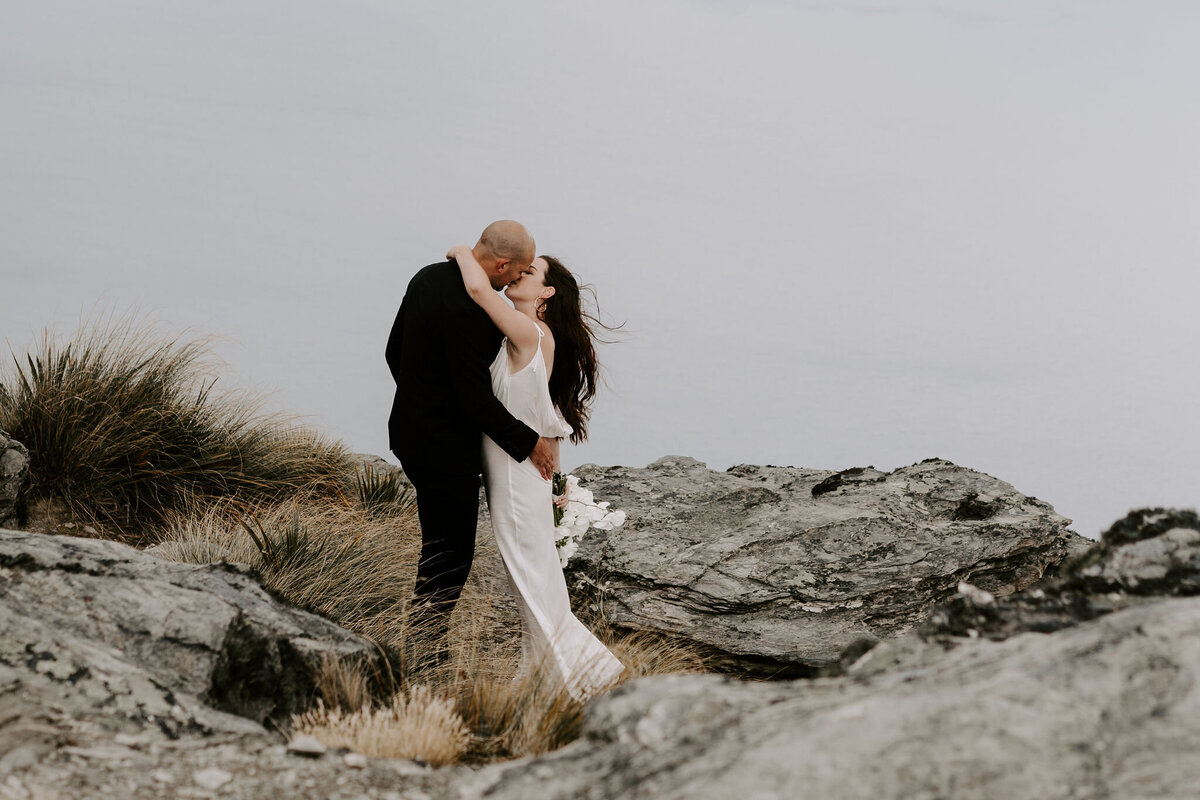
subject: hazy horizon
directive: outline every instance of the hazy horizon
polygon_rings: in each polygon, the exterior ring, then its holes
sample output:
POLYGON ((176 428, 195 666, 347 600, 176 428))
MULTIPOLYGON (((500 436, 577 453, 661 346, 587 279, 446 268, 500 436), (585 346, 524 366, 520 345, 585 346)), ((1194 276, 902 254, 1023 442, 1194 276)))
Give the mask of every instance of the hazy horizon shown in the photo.
POLYGON ((1184 2, 920 2, 720 4, 705 0, 566 6, 545 1, 433 5, 376 0, 177 3, 11 0, 0 9, 0 271, 6 311, 0 333, 18 353, 48 325, 68 334, 92 309, 139 310, 168 328, 218 334, 226 386, 262 390, 357 450, 384 454, 392 388, 382 350, 408 278, 496 218, 517 218, 596 290, 607 320, 627 323, 623 342, 601 348, 609 383, 595 403, 591 442, 565 452, 564 461, 641 466, 665 454, 689 455, 720 469, 739 463, 891 469, 937 455, 988 473, 1051 503, 1091 537, 1134 506, 1197 506, 1200 489, 1200 424, 1196 421, 1200 229, 1200 8, 1184 2))

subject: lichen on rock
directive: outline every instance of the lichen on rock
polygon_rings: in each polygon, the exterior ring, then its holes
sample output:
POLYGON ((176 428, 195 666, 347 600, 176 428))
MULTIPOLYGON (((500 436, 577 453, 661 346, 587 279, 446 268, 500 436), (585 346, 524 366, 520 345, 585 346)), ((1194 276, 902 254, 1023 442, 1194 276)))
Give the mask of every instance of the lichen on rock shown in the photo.
POLYGON ((987 475, 936 458, 886 473, 867 467, 835 472, 788 467, 740 465, 720 473, 693 459, 671 455, 642 468, 584 466, 575 471, 586 486, 628 512, 627 524, 611 532, 595 532, 582 543, 568 572, 579 602, 602 602, 611 623, 681 637, 708 649, 714 664, 727 670, 777 677, 811 676, 837 670, 851 644, 901 635, 922 621, 930 608, 953 597, 960 581, 968 581, 1001 596, 1027 587, 1071 554, 1086 549, 1088 541, 1068 530, 1069 521, 1048 506, 987 475))

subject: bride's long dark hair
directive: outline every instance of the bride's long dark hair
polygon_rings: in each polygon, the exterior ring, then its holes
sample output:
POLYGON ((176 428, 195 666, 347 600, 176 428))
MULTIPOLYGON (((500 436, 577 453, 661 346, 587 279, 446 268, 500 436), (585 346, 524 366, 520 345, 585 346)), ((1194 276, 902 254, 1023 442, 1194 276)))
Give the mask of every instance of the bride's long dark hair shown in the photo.
POLYGON ((597 339, 597 328, 613 330, 584 308, 581 299, 581 287, 573 274, 554 256, 541 256, 548 265, 544 279, 544 284, 556 290, 540 309, 540 316, 550 328, 555 340, 554 362, 549 383, 549 395, 572 430, 571 443, 579 443, 587 438, 586 424, 590 414, 590 404, 595 395, 599 371, 594 344, 597 339))

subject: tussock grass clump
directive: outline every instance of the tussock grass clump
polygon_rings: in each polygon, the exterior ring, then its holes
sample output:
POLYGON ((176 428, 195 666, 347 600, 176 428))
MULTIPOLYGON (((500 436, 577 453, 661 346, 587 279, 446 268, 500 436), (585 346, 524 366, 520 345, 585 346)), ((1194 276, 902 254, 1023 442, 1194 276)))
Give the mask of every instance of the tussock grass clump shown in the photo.
POLYGON ((558 748, 577 738, 581 727, 584 704, 568 692, 544 666, 520 677, 488 675, 471 676, 461 672, 455 675, 444 688, 446 694, 457 697, 459 710, 477 733, 471 758, 479 762, 541 754, 558 748))
POLYGON ((57 500, 73 515, 98 525, 107 536, 135 542, 169 515, 199 501, 231 498, 256 504, 296 496, 339 496, 351 465, 345 447, 283 416, 261 414, 261 401, 247 396, 215 393, 207 341, 167 337, 128 318, 90 325, 65 342, 44 334, 40 346, 22 358, 15 356, 9 374, 0 376, 0 427, 27 446, 31 455, 30 501, 57 500))
MULTIPOLYGON (((351 712, 370 706, 371 702, 381 686, 385 685, 379 676, 370 676, 361 661, 354 659, 336 658, 332 656, 324 656, 316 679, 316 686, 320 702, 325 706, 351 712)), ((394 681, 390 681, 387 685, 394 687, 394 681)))
MULTIPOLYGON (((395 713, 388 696, 420 686, 450 704, 471 734, 469 741, 453 758, 453 763, 481 763, 548 752, 573 740, 579 735, 584 706, 544 668, 516 678, 520 655, 521 623, 493 537, 480 535, 471 576, 452 617, 448 661, 433 667, 427 654, 406 645, 423 640, 407 626, 408 609, 420 547, 420 530, 413 513, 398 509, 384 513, 347 502, 338 504, 279 504, 246 514, 241 507, 213 506, 174 519, 153 551, 159 556, 197 563, 233 561, 252 565, 272 591, 381 644, 397 670, 390 676, 364 675, 361 664, 327 664, 318 677, 319 711, 294 723, 332 747, 349 747, 369 755, 366 737, 402 743, 414 741, 398 729, 417 723, 411 713, 395 713), (412 664, 400 658, 407 650, 412 664), (278 550, 284 557, 267 555, 278 550)), ((704 658, 688 646, 665 636, 617 631, 596 615, 588 624, 627 667, 618 683, 643 675, 705 672, 704 658)))
POLYGON ((617 632, 603 623, 593 625, 594 632, 626 667, 620 679, 621 683, 635 678, 664 674, 697 674, 710 671, 706 657, 696 646, 671 637, 647 631, 617 632))
MULTIPOLYGON (((497 641, 490 635, 499 623, 501 631, 519 628, 518 619, 495 612, 484 598, 468 597, 466 608, 471 613, 456 614, 450 660, 439 668, 421 673, 419 679, 437 696, 452 700, 457 713, 472 733, 471 740, 455 759, 459 763, 480 764, 550 752, 579 738, 586 703, 569 692, 546 664, 538 664, 526 674, 516 676, 520 641, 511 636, 497 641)), ((662 636, 638 633, 621 634, 601 624, 596 631, 627 668, 610 689, 634 678, 646 675, 696 673, 706 671, 702 657, 688 646, 662 636)), ((323 739, 322 731, 312 731, 321 740, 335 747, 336 739, 323 739)))
POLYGON ((388 705, 376 708, 365 707, 350 713, 318 703, 316 708, 292 719, 294 730, 312 735, 328 746, 347 748, 371 757, 406 759, 419 759, 437 767, 458 761, 471 742, 470 732, 451 700, 435 695, 428 687, 419 685, 394 695, 388 705))
POLYGON ((151 549, 159 557, 193 563, 238 562, 255 568, 266 586, 298 606, 327 617, 397 653, 403 650, 407 605, 411 595, 420 548, 420 531, 414 514, 400 512, 386 517, 342 503, 292 503, 248 509, 231 503, 216 504, 171 518, 161 533, 161 541, 151 549))
POLYGON ((382 515, 393 514, 416 513, 416 497, 411 487, 401 485, 401 473, 397 470, 388 471, 377 469, 369 465, 364 465, 357 468, 355 474, 355 491, 359 507, 369 512, 382 515))

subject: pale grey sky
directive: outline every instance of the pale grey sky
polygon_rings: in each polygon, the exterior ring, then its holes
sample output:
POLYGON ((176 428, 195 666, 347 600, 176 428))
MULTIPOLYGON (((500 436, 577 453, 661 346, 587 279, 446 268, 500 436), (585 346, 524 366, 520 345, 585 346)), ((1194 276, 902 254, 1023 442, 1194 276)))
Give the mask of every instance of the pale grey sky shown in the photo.
POLYGON ((0 12, 0 290, 8 301, 0 332, 19 350, 47 324, 68 332, 90 308, 141 308, 166 325, 222 334, 229 384, 259 388, 361 450, 385 451, 390 385, 381 350, 408 277, 496 217, 517 217, 598 290, 603 309, 629 325, 626 341, 603 350, 611 387, 597 402, 592 440, 573 460, 640 465, 668 452, 692 455, 721 468, 738 462, 890 468, 936 455, 991 473, 1053 503, 1091 536, 1134 504, 1196 504, 1200 477, 1200 423, 1196 423, 1200 207, 1200 7, 1184 2, 721 3, 701 0, 633 3, 199 2, 7 0, 0 12))

